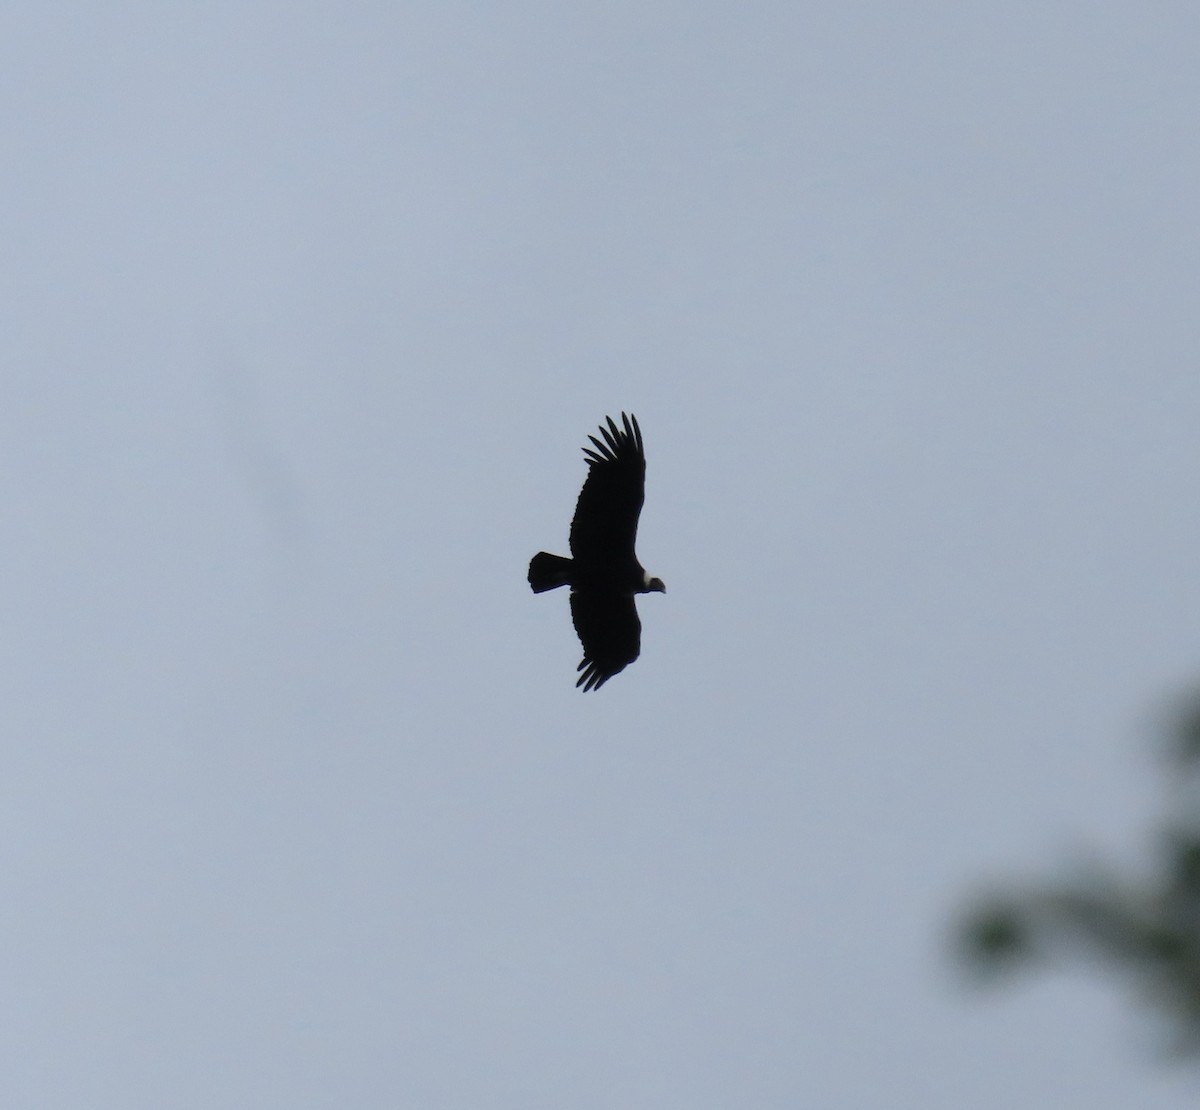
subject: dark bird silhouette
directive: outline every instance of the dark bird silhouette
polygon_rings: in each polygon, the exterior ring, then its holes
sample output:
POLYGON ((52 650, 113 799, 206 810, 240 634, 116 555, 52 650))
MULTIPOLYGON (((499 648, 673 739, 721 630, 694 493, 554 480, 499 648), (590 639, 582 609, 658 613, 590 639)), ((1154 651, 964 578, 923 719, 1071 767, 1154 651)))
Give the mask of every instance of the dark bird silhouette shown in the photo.
POLYGON ((644 498, 645 460, 642 437, 636 418, 622 413, 622 428, 609 416, 599 429, 604 441, 588 436, 595 449, 583 448, 589 470, 576 505, 569 541, 572 559, 539 551, 529 563, 528 580, 535 594, 566 585, 571 586, 570 604, 574 626, 584 650, 576 686, 586 690, 597 689, 639 656, 641 627, 634 599, 635 593, 666 592, 662 580, 648 575, 635 555, 636 530, 644 498))

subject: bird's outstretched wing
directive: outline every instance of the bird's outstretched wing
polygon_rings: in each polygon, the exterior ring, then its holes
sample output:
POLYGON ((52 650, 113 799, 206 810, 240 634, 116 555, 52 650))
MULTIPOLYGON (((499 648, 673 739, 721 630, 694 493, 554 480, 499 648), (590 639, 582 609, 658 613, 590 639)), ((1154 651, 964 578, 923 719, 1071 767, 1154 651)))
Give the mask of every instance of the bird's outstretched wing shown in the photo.
POLYGON ((640 637, 641 627, 633 596, 577 590, 570 595, 572 618, 585 655, 577 669, 581 672, 576 687, 582 686, 585 691, 598 688, 636 659, 640 652, 640 637))
POLYGON ((570 547, 573 556, 583 564, 620 565, 633 557, 638 520, 644 499, 645 461, 641 432, 635 417, 623 415, 621 428, 608 416, 606 425, 599 428, 604 441, 588 436, 595 449, 583 448, 590 469, 578 499, 570 533, 570 547))

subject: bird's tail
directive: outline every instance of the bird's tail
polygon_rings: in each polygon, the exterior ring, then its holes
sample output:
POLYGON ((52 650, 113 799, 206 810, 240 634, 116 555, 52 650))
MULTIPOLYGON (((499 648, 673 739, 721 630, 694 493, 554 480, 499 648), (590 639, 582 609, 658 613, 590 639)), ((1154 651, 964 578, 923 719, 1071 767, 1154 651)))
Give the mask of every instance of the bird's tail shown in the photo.
POLYGON ((541 593, 570 583, 573 564, 571 559, 539 551, 531 560, 528 573, 528 580, 534 593, 541 593))

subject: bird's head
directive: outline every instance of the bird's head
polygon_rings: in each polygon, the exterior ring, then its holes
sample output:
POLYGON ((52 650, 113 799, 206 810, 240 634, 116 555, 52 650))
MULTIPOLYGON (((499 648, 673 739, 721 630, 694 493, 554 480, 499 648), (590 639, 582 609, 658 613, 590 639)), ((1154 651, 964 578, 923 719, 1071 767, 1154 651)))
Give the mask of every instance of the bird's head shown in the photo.
POLYGON ((647 592, 666 592, 665 585, 661 578, 647 576, 645 583, 647 592))

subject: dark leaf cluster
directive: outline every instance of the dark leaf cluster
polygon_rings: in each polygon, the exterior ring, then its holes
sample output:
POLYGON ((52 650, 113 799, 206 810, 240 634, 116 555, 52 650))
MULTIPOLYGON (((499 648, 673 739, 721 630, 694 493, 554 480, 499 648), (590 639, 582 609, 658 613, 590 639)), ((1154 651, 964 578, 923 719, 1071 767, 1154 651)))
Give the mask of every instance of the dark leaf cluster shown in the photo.
POLYGON ((957 928, 957 943, 970 970, 990 980, 1024 968, 1055 966, 1080 960, 1120 979, 1162 1023, 1170 1050, 1200 1062, 1200 693, 1189 696, 1168 729, 1167 743, 1162 746, 1168 796, 1146 874, 1129 874, 1119 868, 1090 861, 1072 866, 1055 879, 1011 885, 978 898, 962 917, 957 928))

